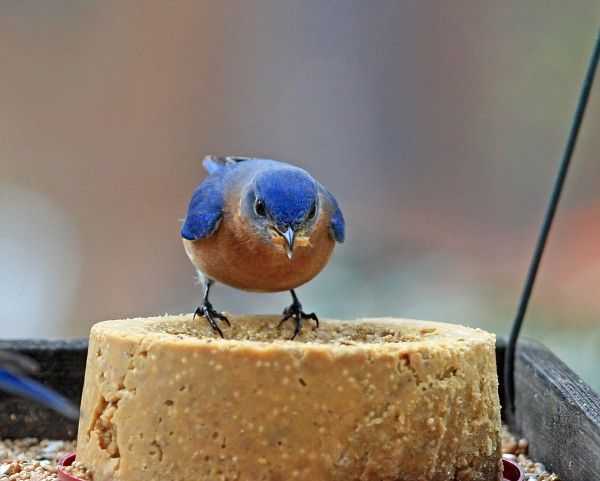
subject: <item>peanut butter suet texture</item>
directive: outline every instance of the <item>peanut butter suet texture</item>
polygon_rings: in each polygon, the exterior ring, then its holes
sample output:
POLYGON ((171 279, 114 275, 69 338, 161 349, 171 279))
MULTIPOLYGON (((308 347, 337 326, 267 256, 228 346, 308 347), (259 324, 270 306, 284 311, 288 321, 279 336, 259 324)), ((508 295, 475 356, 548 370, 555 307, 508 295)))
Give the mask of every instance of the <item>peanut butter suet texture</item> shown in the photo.
POLYGON ((480 330, 449 324, 396 319, 370 319, 351 322, 322 320, 319 330, 307 325, 292 343, 289 339, 293 326, 278 328, 279 316, 229 316, 228 339, 222 340, 209 325, 188 315, 102 322, 94 327, 91 334, 79 429, 77 457, 94 472, 94 481, 205 480, 273 481, 298 480, 488 481, 501 479, 500 420, 493 335, 480 330))

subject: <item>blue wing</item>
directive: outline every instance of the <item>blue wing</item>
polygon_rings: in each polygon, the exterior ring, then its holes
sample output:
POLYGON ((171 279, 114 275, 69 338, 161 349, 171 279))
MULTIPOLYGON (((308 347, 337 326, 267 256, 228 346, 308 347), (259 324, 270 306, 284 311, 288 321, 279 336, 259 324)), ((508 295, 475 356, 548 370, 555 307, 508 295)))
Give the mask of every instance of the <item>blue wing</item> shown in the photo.
POLYGON ((224 182, 221 174, 222 170, 217 170, 200 184, 193 194, 181 232, 182 237, 188 240, 194 240, 203 239, 211 235, 217 228, 221 219, 223 204, 223 196, 224 182))
POLYGON ((343 243, 345 238, 345 221, 343 215, 339 206, 335 198, 331 193, 321 186, 321 188, 326 200, 332 208, 333 212, 331 216, 330 226, 334 237, 337 242, 343 243))
POLYGON ((29 398, 34 400, 73 420, 79 419, 79 410, 75 404, 63 396, 35 381, 31 379, 17 374, 9 370, 0 368, 0 389, 9 393, 29 398))

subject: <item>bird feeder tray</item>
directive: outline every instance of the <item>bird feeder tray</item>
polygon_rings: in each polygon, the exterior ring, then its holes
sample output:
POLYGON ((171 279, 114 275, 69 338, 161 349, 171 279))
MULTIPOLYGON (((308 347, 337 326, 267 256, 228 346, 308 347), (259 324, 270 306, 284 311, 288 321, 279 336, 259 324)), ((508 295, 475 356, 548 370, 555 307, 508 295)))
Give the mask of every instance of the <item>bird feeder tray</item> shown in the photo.
MULTIPOLYGON (((515 368, 516 416, 505 419, 513 433, 528 439, 530 456, 558 474, 563 481, 578 481, 582 479, 600 479, 600 460, 597 454, 600 450, 600 396, 582 381, 566 366, 541 344, 523 339, 518 346, 515 368)), ((82 392, 87 352, 87 340, 9 340, 0 342, 0 349, 17 352, 33 357, 40 365, 39 373, 33 376, 39 381, 63 393, 75 402, 79 402, 82 392)), ((32 402, 0 392, 0 435, 4 438, 20 438, 31 437, 61 439, 73 439, 77 431, 77 425, 32 402)), ((503 382, 504 341, 500 338, 496 344, 496 360, 501 391, 503 382)), ((507 470, 510 465, 505 459, 505 479, 512 480, 511 474, 507 470)), ((284 340, 289 333, 284 329, 281 334, 284 340)))

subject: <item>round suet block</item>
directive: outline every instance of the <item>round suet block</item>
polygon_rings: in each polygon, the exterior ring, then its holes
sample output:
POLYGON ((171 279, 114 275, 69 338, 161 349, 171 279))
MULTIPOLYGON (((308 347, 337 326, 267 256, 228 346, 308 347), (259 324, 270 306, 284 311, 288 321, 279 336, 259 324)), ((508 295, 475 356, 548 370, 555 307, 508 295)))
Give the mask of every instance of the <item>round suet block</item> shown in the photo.
POLYGON ((488 481, 501 479, 500 415, 494 334, 453 324, 387 318, 352 321, 322 320, 319 328, 307 324, 294 341, 289 341, 293 322, 278 329, 278 316, 238 316, 228 314, 232 327, 223 326, 226 339, 219 338, 203 319, 189 315, 108 321, 95 325, 91 333, 78 436, 77 459, 94 472, 94 481, 202 480, 275 481, 301 480, 488 481))

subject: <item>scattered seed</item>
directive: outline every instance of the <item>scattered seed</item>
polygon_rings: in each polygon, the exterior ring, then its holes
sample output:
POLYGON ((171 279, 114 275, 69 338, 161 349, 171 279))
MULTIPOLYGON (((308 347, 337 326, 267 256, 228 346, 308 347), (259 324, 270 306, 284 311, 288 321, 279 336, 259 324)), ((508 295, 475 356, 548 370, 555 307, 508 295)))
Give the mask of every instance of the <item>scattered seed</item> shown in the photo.
MULTIPOLYGON (((11 440, 0 440, 0 481, 57 481, 57 463, 62 457, 76 449, 75 441, 54 440, 30 438, 11 440)), ((516 439, 504 425, 502 436, 502 451, 505 458, 518 463, 526 474, 526 481, 561 481, 556 474, 547 472, 543 464, 534 461, 527 457, 528 443, 526 439, 516 439)), ((66 471, 84 480, 92 480, 92 475, 80 462, 75 461, 72 466, 65 468, 66 471)), ((267 458, 260 458, 259 463, 266 464, 267 458)), ((292 478, 300 475, 299 471, 293 471, 292 478)))

